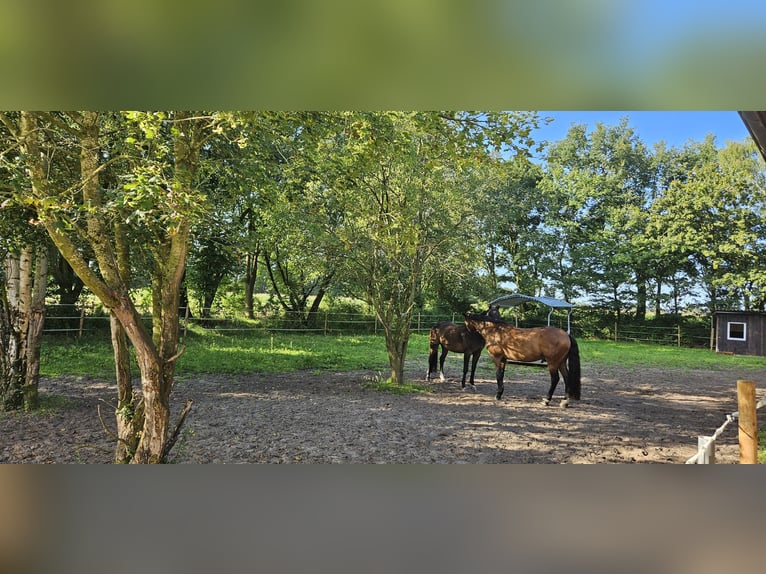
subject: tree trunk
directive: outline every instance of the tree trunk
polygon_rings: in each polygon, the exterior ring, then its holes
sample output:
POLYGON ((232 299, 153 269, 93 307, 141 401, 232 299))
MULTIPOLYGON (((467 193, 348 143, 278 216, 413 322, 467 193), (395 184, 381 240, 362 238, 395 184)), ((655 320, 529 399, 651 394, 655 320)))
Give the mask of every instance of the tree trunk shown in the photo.
POLYGON ((67 261, 61 254, 55 246, 49 246, 49 254, 50 270, 51 270, 54 282, 58 288, 59 302, 62 306, 69 306, 74 307, 78 301, 84 285, 67 261))
POLYGON ((661 315, 662 286, 662 282, 661 278, 657 277, 657 284, 655 300, 655 319, 658 319, 661 315))
POLYGON ((386 335, 386 344, 391 370, 391 382, 397 384, 402 384, 405 382, 404 367, 408 343, 408 333, 393 333, 387 330, 386 335))
POLYGON ((249 319, 254 319, 254 293, 258 267, 259 250, 256 250, 256 253, 247 253, 246 266, 245 295, 245 307, 247 315, 249 319))
POLYGON ((128 341, 125 331, 114 313, 110 313, 111 337, 115 361, 118 401, 116 410, 117 442, 114 458, 115 463, 129 463, 135 454, 143 425, 143 403, 140 399, 140 393, 134 391, 132 387, 128 341))
POLYGON ((636 285, 637 289, 636 302, 636 320, 642 321, 646 319, 647 303, 647 293, 646 280, 644 276, 639 274, 637 277, 636 285))
POLYGON ((207 290, 203 295, 203 302, 202 306, 201 317, 207 319, 211 317, 211 311, 212 307, 215 297, 216 291, 211 291, 207 290))
MULTIPOLYGON (((118 305, 112 310, 134 347, 141 376, 143 403, 143 423, 140 437, 133 456, 130 460, 131 463, 160 463, 163 456, 169 423, 169 411, 168 407, 170 388, 163 379, 162 359, 157 352, 150 336, 141 322, 140 317, 128 297, 124 295, 118 305)), ((136 405, 131 424, 138 425, 136 414, 139 410, 139 403, 133 400, 131 404, 136 405)), ((126 394, 123 399, 129 400, 126 394)))
POLYGON ((0 376, 0 402, 5 410, 13 410, 21 408, 34 409, 39 406, 39 370, 41 335, 44 321, 44 301, 47 284, 47 255, 44 249, 36 249, 31 245, 27 245, 19 255, 8 254, 6 258, 6 282, 2 290, 2 305, 0 324, 3 356, 2 369, 0 376))
POLYGON ((20 272, 19 257, 12 254, 8 254, 5 261, 6 269, 6 282, 3 288, 2 313, 1 323, 2 333, 3 370, 0 374, 0 398, 4 410, 17 410, 23 406, 23 390, 25 371, 22 337, 19 327, 18 313, 19 307, 19 294, 20 272))
POLYGON ((24 389, 24 403, 25 409, 35 409, 39 407, 39 379, 41 339, 45 315, 45 298, 47 287, 48 257, 47 247, 40 245, 36 250, 36 255, 34 265, 34 281, 30 295, 27 327, 28 331, 26 339, 26 373, 24 389))

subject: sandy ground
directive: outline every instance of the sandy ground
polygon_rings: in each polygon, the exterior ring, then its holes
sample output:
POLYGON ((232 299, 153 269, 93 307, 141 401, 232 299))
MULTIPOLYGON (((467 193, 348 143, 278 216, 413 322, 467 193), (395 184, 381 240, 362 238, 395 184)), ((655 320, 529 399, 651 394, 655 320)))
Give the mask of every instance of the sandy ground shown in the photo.
MULTIPOLYGON (((727 413, 736 412, 736 379, 749 379, 757 382, 759 400, 765 396, 766 372, 698 371, 584 367, 582 400, 563 410, 557 406, 564 393, 561 383, 550 407, 539 402, 549 383, 546 369, 508 366, 504 398, 497 402, 491 364, 483 355, 477 375, 477 391, 461 391, 458 377, 463 358, 452 354, 446 365, 448 380, 427 383, 432 393, 393 395, 364 386, 377 372, 299 372, 288 374, 214 375, 179 378, 173 396, 173 419, 187 398, 195 402, 171 458, 175 463, 683 463, 696 452, 697 435, 710 435, 724 422, 727 413)), ((0 413, 0 463, 110 463, 114 441, 105 431, 96 413, 99 403, 108 425, 115 425, 111 408, 117 390, 109 382, 78 377, 41 380, 40 394, 54 396, 56 406, 41 413, 0 413)), ((718 463, 737 462, 737 426, 731 423, 720 438, 716 454, 718 463)), ((412 361, 420 369, 407 372, 412 380, 421 380, 426 361, 412 361)))

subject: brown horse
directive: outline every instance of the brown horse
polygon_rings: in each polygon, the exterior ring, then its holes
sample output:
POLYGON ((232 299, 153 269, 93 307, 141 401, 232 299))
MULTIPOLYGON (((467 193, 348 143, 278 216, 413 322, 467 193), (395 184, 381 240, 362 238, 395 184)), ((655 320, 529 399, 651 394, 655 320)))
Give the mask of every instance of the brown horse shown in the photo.
POLYGON ((466 374, 468 370, 469 358, 472 358, 470 381, 471 388, 475 390, 474 377, 477 363, 485 344, 484 340, 478 333, 469 331, 465 326, 446 321, 439 323, 431 328, 430 337, 429 367, 426 376, 426 380, 431 380, 431 374, 436 372, 437 366, 437 356, 440 345, 442 349, 439 365, 440 380, 444 381, 444 364, 448 351, 464 353, 464 363, 461 388, 466 388, 466 374))
POLYGON ((507 361, 531 362, 545 359, 551 378, 551 385, 544 403, 549 404, 559 380, 559 372, 563 378, 567 397, 561 403, 562 408, 568 406, 569 399, 579 400, 581 392, 581 380, 579 350, 576 340, 565 331, 555 327, 547 327, 524 329, 515 327, 505 322, 494 320, 486 314, 473 314, 465 313, 465 324, 469 331, 477 332, 484 338, 488 352, 496 366, 497 384, 497 399, 501 399, 504 389, 503 378, 507 361))

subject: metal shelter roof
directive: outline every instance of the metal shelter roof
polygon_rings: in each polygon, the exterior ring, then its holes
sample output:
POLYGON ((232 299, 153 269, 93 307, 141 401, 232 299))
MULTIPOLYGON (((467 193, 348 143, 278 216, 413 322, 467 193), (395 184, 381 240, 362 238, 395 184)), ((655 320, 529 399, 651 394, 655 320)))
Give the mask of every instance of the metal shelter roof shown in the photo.
POLYGON ((766 159, 766 111, 740 111, 739 114, 746 126, 752 138, 755 142, 762 156, 766 159))
POLYGON ((549 297, 539 296, 540 297, 520 294, 512 294, 499 297, 489 303, 489 305, 496 305, 502 307, 510 307, 519 305, 526 302, 538 302, 553 308, 560 308, 571 309, 575 305, 566 301, 549 297))

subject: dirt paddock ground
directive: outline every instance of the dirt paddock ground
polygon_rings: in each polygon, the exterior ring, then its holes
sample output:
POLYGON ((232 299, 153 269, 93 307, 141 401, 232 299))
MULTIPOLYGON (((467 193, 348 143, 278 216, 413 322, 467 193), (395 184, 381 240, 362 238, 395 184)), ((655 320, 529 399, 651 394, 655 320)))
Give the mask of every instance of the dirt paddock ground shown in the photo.
MULTIPOLYGON (((564 393, 561 383, 550 407, 539 402, 549 385, 546 369, 508 366, 504 399, 495 400, 496 384, 487 368, 477 373, 477 391, 461 391, 458 376, 462 357, 447 362, 448 381, 430 381, 431 393, 397 395, 374 390, 364 385, 375 372, 299 372, 284 374, 215 375, 179 377, 173 396, 173 420, 186 399, 195 401, 179 441, 171 454, 172 462, 187 463, 683 463, 696 452, 697 435, 710 435, 724 422, 726 414, 737 410, 736 379, 756 380, 758 399, 763 398, 766 376, 763 371, 701 371, 590 367, 584 370, 582 400, 563 410, 557 406, 564 393)), ((104 430, 96 412, 99 404, 108 426, 115 426, 111 407, 117 391, 108 382, 74 377, 41 380, 40 394, 55 397, 54 406, 40 413, 0 413, 0 463, 110 463, 114 441, 104 430)), ((731 424, 720 438, 716 454, 718 463, 737 462, 737 426, 731 424)), ((422 380, 422 371, 407 372, 412 381, 422 380)))

